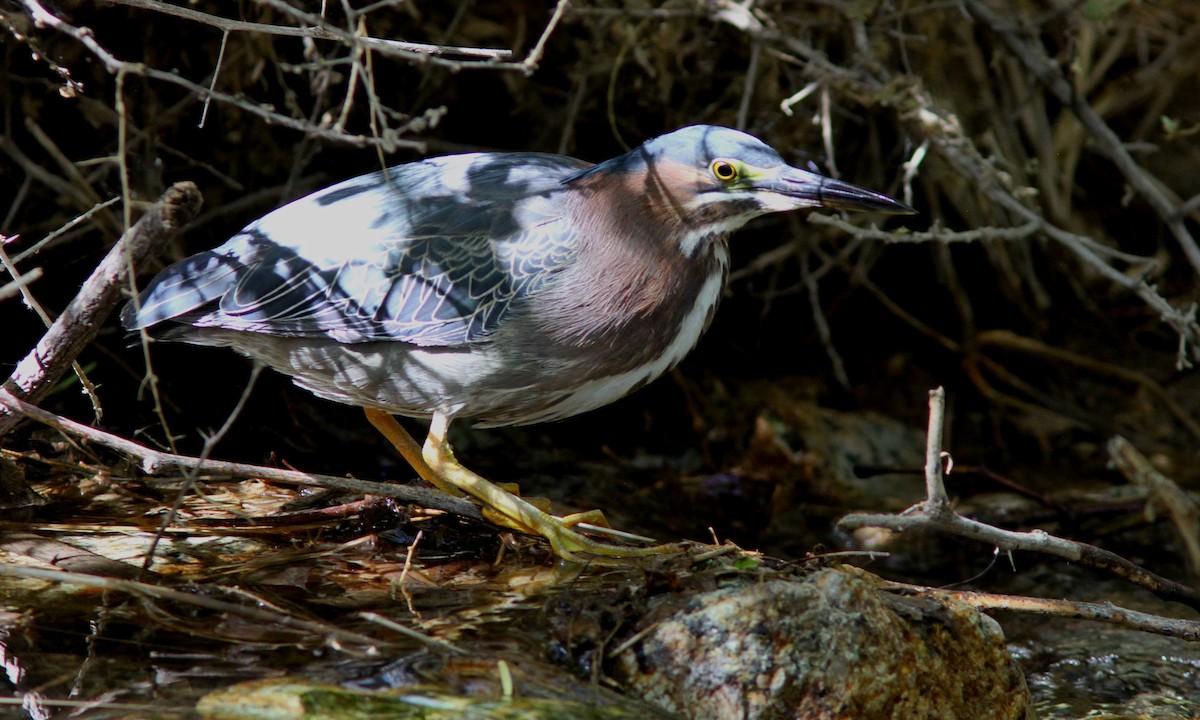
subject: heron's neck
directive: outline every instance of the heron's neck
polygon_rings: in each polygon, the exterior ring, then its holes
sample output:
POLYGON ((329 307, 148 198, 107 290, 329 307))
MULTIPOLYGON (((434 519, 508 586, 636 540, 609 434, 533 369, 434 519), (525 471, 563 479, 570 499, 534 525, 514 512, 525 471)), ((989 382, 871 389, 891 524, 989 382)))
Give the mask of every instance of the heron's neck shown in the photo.
POLYGON ((616 342, 629 333, 669 333, 686 326, 698 337, 710 318, 709 314, 720 296, 728 266, 728 250, 724 234, 708 229, 691 234, 673 225, 657 221, 645 204, 630 199, 618 200, 603 212, 587 212, 587 219, 578 216, 574 224, 578 234, 578 255, 554 282, 555 323, 547 329, 561 341, 616 342), (690 319, 698 303, 705 305, 700 320, 690 319))

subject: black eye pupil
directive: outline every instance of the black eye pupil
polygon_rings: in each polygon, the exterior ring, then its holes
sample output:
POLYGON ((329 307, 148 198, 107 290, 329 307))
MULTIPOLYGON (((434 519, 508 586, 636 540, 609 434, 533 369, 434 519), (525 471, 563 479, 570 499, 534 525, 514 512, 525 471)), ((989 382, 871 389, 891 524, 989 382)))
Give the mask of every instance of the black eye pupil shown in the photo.
POLYGON ((735 169, 729 163, 721 162, 714 167, 715 174, 719 179, 726 180, 731 180, 736 174, 735 169))

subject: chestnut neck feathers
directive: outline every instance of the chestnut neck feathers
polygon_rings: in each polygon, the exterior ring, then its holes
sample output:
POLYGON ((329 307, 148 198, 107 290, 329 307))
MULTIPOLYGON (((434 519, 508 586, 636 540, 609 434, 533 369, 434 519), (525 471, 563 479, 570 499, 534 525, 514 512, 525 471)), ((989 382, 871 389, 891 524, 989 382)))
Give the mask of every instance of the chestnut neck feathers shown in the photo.
POLYGON ((570 182, 570 218, 577 237, 578 253, 573 263, 561 272, 545 297, 544 327, 555 340, 569 344, 583 343, 630 347, 629 333, 647 334, 639 346, 654 346, 653 337, 668 335, 683 324, 684 317, 695 310, 697 297, 715 275, 722 283, 728 262, 726 239, 729 230, 710 232, 687 211, 680 198, 666 189, 683 180, 678 176, 665 182, 660 173, 687 171, 673 163, 659 163, 656 173, 628 173, 623 183, 613 183, 610 176, 602 183, 587 171, 570 182), (683 251, 690 244, 692 252, 683 251))

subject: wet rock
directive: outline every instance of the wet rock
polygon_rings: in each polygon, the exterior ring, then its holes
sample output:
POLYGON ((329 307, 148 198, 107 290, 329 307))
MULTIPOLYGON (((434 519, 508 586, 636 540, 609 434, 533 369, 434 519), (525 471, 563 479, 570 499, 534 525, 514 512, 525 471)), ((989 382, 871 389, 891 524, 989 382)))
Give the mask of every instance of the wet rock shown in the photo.
POLYGON ((880 579, 855 569, 824 569, 801 581, 775 580, 712 591, 685 599, 665 598, 643 624, 645 635, 619 655, 616 673, 633 694, 691 718, 856 718, 968 718, 978 720, 1026 718, 1030 700, 1023 676, 1006 651, 1003 633, 993 620, 964 605, 900 597, 880 590, 880 579))

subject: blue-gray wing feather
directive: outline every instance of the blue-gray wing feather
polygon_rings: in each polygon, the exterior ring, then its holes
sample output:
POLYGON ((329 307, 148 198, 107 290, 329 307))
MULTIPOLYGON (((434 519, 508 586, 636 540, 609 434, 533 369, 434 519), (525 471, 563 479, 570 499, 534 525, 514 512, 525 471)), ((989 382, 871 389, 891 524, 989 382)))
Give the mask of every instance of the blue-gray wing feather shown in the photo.
POLYGON ((342 342, 398 340, 431 347, 476 342, 496 331, 515 304, 570 260, 574 240, 562 210, 563 181, 588 165, 565 157, 535 154, 455 156, 410 164, 344 182, 287 205, 261 218, 219 248, 187 258, 164 271, 121 316, 129 329, 168 323, 298 337, 329 337, 342 342))

